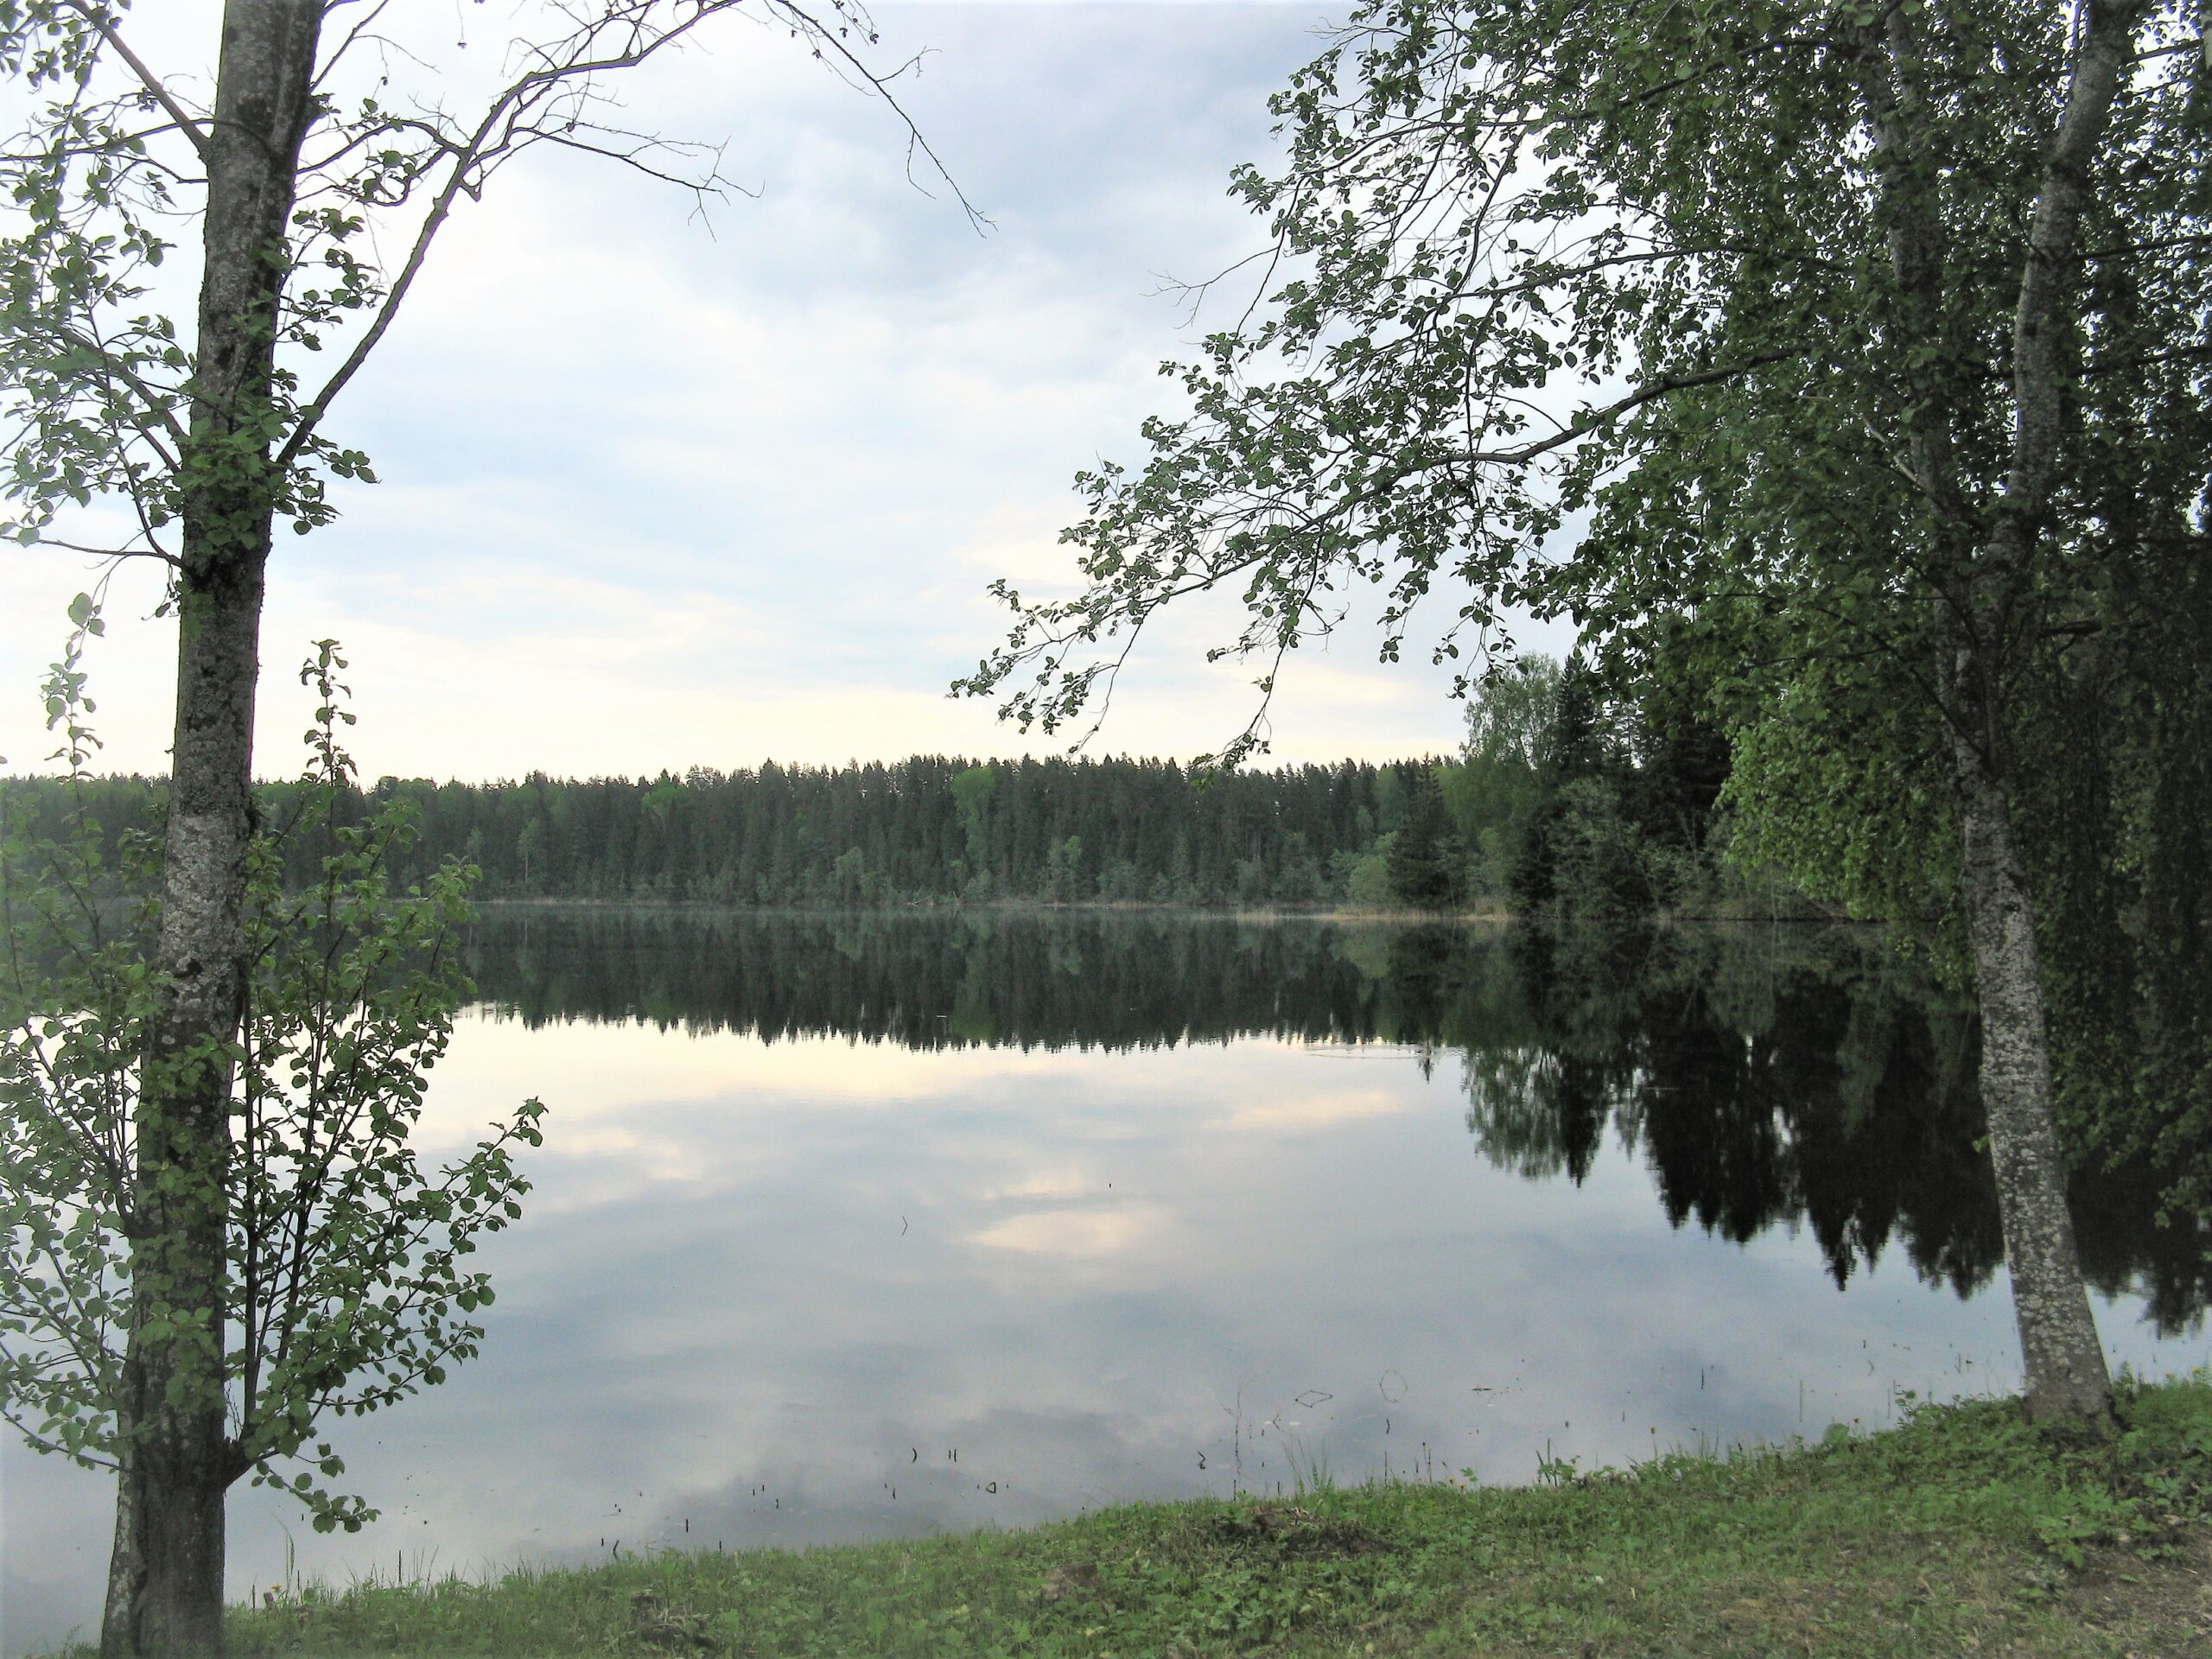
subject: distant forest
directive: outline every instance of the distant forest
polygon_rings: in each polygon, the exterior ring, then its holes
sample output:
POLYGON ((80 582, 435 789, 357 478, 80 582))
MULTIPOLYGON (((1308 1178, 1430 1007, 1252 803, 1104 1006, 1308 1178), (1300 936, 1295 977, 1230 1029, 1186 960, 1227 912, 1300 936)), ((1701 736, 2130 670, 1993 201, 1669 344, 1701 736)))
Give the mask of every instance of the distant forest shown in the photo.
MULTIPOLYGON (((340 823, 404 801, 419 833, 395 855, 403 883, 455 858, 479 868, 480 899, 691 902, 749 907, 888 907, 1002 903, 1447 909, 1501 906, 1559 914, 1622 913, 1695 903, 1713 890, 1710 823, 1726 767, 1726 743, 1703 728, 1655 734, 1647 718, 1605 697, 1577 664, 1529 658, 1471 705, 1468 742, 1458 756, 1192 774, 1172 760, 1056 758, 985 762, 925 755, 902 761, 571 780, 534 773, 518 781, 476 784, 384 779, 340 804, 340 823)), ((137 778, 98 779, 78 802, 111 835, 157 824, 161 784, 137 778)), ((17 828, 58 833, 71 801, 60 780, 17 780, 10 785, 17 828)), ((323 842, 312 834, 283 840, 289 875, 299 886, 313 879, 323 842)), ((264 820, 278 832, 296 811, 296 785, 264 787, 264 820)))

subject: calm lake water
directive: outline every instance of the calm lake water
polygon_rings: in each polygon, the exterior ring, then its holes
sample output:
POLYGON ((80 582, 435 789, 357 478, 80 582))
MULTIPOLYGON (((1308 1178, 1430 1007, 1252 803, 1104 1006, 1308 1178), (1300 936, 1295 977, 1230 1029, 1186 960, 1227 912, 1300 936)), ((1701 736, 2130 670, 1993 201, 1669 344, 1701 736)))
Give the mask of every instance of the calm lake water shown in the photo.
MULTIPOLYGON (((1676 1445, 1768 1440, 1893 1421, 1902 1401, 2013 1389, 2018 1378, 1992 1192, 1977 1154, 1971 1022, 1852 931, 1762 928, 1639 936, 1138 918, 747 918, 533 913, 481 925, 473 961, 486 1001, 458 1030, 423 1127, 434 1155, 531 1092, 552 1109, 525 1222, 483 1251, 499 1288, 483 1355, 439 1389, 332 1434, 382 1520, 355 1538, 321 1538, 270 1493, 239 1487, 231 1503, 232 1596, 281 1580, 289 1537, 303 1574, 391 1576, 682 1546, 735 1548, 1021 1525, 1130 1498, 1295 1488, 1314 1476, 1529 1479, 1541 1454, 1618 1463, 1676 1445)), ((33 1651, 95 1626, 110 1516, 106 1485, 10 1441, 0 1455, 6 1652, 33 1651)), ((2152 1230, 2147 1186, 2113 1178, 2076 1196, 2102 1333, 2113 1360, 2156 1375, 2205 1363, 2206 1262, 2197 1243, 2152 1230)))

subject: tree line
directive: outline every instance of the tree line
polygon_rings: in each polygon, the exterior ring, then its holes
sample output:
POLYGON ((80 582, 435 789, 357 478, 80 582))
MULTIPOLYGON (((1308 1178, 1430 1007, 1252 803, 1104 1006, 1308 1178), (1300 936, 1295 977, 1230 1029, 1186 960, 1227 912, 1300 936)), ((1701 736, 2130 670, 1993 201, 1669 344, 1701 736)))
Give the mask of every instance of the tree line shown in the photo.
MULTIPOLYGON (((1659 731, 1643 710, 1605 692, 1580 664, 1532 656, 1479 692, 1470 709, 1470 741, 1458 756, 1195 772, 1170 760, 1061 757, 979 762, 933 755, 894 761, 571 779, 532 773, 519 780, 472 784, 390 778, 345 790, 329 817, 334 830, 397 804, 414 820, 415 839, 392 852, 400 886, 424 884, 449 861, 475 868, 483 899, 683 902, 777 908, 925 906, 1001 902, 1433 910, 1509 906, 1534 913, 1626 914, 1706 906, 1733 891, 1716 857, 1714 806, 1726 772, 1726 745, 1707 728, 1659 731)), ((160 822, 162 785, 143 778, 10 781, 15 812, 49 834, 81 812, 111 842, 160 822)), ((321 788, 283 782, 258 791, 261 818, 279 831, 321 788)), ((304 890, 318 879, 323 847, 317 836, 283 837, 286 884, 304 890)))
MULTIPOLYGON (((835 911, 1096 904, 1202 909, 1495 910, 1535 921, 1732 914, 1875 914, 1955 985, 1972 976, 1962 918, 1944 893, 1945 840, 1902 822, 1925 804, 1872 794, 1872 778, 1840 772, 1818 805, 1789 798, 1771 754, 1772 728, 1731 735, 1681 691, 1530 654, 1472 690, 1459 753, 1401 761, 1194 772, 1170 760, 1054 758, 977 763, 953 758, 575 780, 544 776, 484 784, 385 779, 325 803, 321 783, 264 785, 257 810, 276 836, 286 887, 311 891, 334 834, 395 810, 413 826, 386 851, 396 890, 428 886, 448 863, 476 868, 480 898, 835 911), (1892 832, 1885 847, 1862 831, 1849 855, 1825 861, 1802 825, 1840 798, 1892 832), (323 817, 315 835, 281 833, 308 810, 323 817)), ((2126 692, 2125 678, 2075 672, 2050 692, 2063 706, 2025 762, 2040 809, 2022 828, 2036 902, 2068 925, 2046 936, 2042 961, 2063 1150, 2075 1168, 2147 1161, 2163 1172, 2153 1201, 2172 1216, 2212 1214, 2212 1158, 2202 1151, 2212 1039, 2212 953, 2201 873, 2212 800, 2199 731, 2202 656, 2182 653, 2166 671, 2157 743, 2133 741, 2101 705, 2126 692)), ((0 807, 27 834, 60 836, 77 813, 111 847, 161 821, 163 790, 151 779, 8 779, 0 807)), ((2171 626, 2202 627, 2200 584, 2176 588, 2171 626)))

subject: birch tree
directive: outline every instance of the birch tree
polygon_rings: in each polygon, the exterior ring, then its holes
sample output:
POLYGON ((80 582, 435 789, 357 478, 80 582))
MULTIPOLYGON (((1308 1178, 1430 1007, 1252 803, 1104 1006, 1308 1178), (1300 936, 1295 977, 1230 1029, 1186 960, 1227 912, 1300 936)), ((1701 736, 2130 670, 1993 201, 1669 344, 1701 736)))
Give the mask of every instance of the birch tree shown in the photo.
MULTIPOLYGON (((1802 853, 1940 872, 1980 1001, 1982 1086, 2033 1418, 2102 1421, 2111 1394, 2065 1207, 2037 916, 2022 849, 2023 677, 2202 561, 2206 551, 2208 269, 2206 58, 2194 11, 2173 0, 1376 0, 1274 101, 1288 154, 1280 170, 1241 169, 1233 187, 1272 228, 1250 305, 1172 374, 1182 410, 1145 424, 1146 458, 1080 474, 1079 592, 1039 601, 997 587, 1015 613, 1008 637, 961 686, 1048 730, 1085 715, 1160 609, 1211 588, 1241 594, 1245 620, 1216 654, 1258 662, 1261 709, 1282 663, 1375 590, 1394 656, 1422 601, 1452 607, 1435 628, 1438 658, 1506 652, 1512 607, 1574 620, 1599 664, 1707 687, 1758 802, 1793 819, 1802 853), (1865 835, 1847 817, 1866 804, 1929 845, 1865 835)), ((1259 717, 1217 757, 1230 763, 1261 746, 1259 717)))

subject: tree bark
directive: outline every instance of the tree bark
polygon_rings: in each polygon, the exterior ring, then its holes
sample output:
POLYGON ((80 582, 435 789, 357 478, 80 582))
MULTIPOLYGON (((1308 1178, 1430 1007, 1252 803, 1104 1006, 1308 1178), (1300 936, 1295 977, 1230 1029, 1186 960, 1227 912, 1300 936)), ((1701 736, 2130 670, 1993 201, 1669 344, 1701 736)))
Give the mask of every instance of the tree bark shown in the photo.
POLYGON ((207 202, 188 443, 185 448, 175 743, 156 950, 157 1001, 148 1034, 136 1124, 137 1164, 130 1217, 132 1310, 118 1415, 120 1446, 117 1525, 101 1638, 102 1659, 198 1659, 221 1650, 226 1491, 243 1470, 228 1433, 225 1345, 232 1061, 245 995, 244 908, 260 612, 277 493, 270 455, 275 339, 300 146, 314 115, 311 86, 322 10, 321 0, 227 0, 213 118, 207 128, 207 202))
POLYGON ((1866 87, 1904 341, 1923 352, 1908 423, 1913 467, 1944 552, 1930 602, 1936 620, 1937 673, 1961 844, 1960 887, 1982 1025, 1981 1090, 2022 1348, 2026 1412, 2033 1421, 2110 1421, 2110 1380, 2080 1268, 2056 1133, 2046 1015, 2032 904, 2015 831, 2016 814, 2005 772, 2008 665, 2018 609, 2032 594, 2035 559, 2049 513, 2063 429, 2064 393, 2078 371, 2069 352, 2063 306, 2095 162, 2145 0, 2089 0, 2063 107, 2042 169, 2022 270, 2012 337, 2014 435, 2002 489, 1983 511, 1961 485, 1953 424, 1959 393, 1945 378, 1971 354, 1945 326, 1946 238, 1939 200, 1945 144, 1918 86, 1918 26, 1904 8, 1893 8, 1865 36, 1866 87))
POLYGON ((2079 378, 2064 307, 2075 263, 2080 221, 2091 200, 2093 172, 2136 32, 2150 10, 2145 0, 2088 0, 2066 99, 2045 161, 2024 253, 2012 342, 2015 425, 2009 467, 1988 536, 1969 575, 1964 607, 1943 601, 1944 679, 1962 855, 1961 890, 1982 1016, 1981 1087, 2024 1357, 2025 1407, 2031 1420, 2109 1422, 2113 1399, 2078 1260, 2056 1129, 2047 1027, 2032 906, 2014 832, 2015 816, 2005 772, 2006 654, 2016 629, 2015 612, 2032 594, 2034 561, 2049 513, 2063 432, 2065 392, 2079 378))
POLYGON ((2109 1376, 2080 1268, 2056 1128, 2044 997, 2033 913, 2015 838, 2009 791, 1973 743, 1954 738, 1953 766, 1962 852, 1961 894, 1974 970, 1981 1027, 1980 1088, 2024 1363, 2025 1408, 2031 1421, 2103 1422, 2113 1410, 2109 1376))

